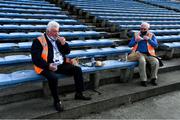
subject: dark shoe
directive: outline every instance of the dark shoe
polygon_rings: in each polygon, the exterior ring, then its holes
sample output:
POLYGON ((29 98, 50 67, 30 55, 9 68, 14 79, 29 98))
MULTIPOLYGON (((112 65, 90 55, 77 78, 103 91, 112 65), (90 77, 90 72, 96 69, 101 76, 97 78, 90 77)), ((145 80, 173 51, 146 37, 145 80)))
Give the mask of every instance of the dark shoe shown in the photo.
POLYGON ((54 106, 57 111, 60 112, 64 111, 64 108, 62 107, 61 100, 60 102, 54 103, 54 106))
POLYGON ((158 85, 156 81, 156 78, 152 78, 150 82, 152 85, 157 86, 158 85))
POLYGON ((147 82, 145 81, 141 81, 141 85, 145 87, 147 87, 147 82))
POLYGON ((81 93, 76 93, 75 96, 75 100, 91 100, 91 97, 87 97, 85 96, 81 93))

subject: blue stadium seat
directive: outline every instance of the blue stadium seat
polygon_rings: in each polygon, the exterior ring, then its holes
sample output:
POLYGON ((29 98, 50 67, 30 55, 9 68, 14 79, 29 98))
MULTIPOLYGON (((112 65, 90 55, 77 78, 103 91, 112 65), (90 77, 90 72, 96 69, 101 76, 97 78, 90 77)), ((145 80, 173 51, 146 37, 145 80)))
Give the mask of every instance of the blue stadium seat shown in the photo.
MULTIPOLYGON (((144 21, 138 20, 140 21, 130 20, 128 21, 124 20, 118 21, 120 20, 110 20, 107 22, 115 23, 121 25, 139 25, 144 21)), ((180 21, 168 21, 163 20, 159 21, 145 21, 148 22, 149 24, 158 25, 165 25, 176 24, 180 24, 180 21)))
POLYGON ((180 5, 178 1, 174 2, 176 1, 166 0, 142 0, 145 1, 147 3, 154 5, 163 7, 174 10, 179 11, 180 11, 180 5))
POLYGON ((0 7, 7 7, 18 8, 31 9, 40 9, 53 10, 61 10, 61 8, 57 7, 53 7, 49 6, 51 7, 46 6, 34 5, 20 5, 8 4, 4 4, 0 3, 0 7))
POLYGON ((136 15, 139 16, 143 17, 144 15, 144 18, 146 14, 148 14, 147 17, 151 17, 152 16, 157 17, 161 17, 165 16, 163 17, 167 16, 165 17, 171 16, 175 16, 173 17, 178 16, 180 15, 179 13, 169 12, 155 12, 141 11, 120 11, 120 12, 116 14, 118 15, 116 15, 112 13, 113 14, 109 13, 105 13, 104 11, 104 14, 100 13, 89 13, 89 14, 94 16, 98 18, 101 18, 99 16, 105 17, 103 16, 110 16, 108 17, 113 16, 122 17, 123 15, 121 14, 126 14, 123 16, 128 16, 129 13, 129 16, 133 16, 132 17, 136 15))
MULTIPOLYGON (((7 32, 12 30, 17 31, 22 31, 29 30, 33 31, 31 30, 38 31, 42 30, 40 31, 44 30, 43 31, 46 29, 47 25, 0 25, 0 31, 4 31, 7 32)), ((87 30, 88 26, 84 25, 60 25, 61 31, 68 30, 72 31, 75 30, 87 30)))
POLYGON ((63 15, 64 11, 56 10, 46 10, 32 9, 27 9, 15 8, 11 8, 5 7, 7 8, 0 8, 0 12, 15 13, 34 13, 39 14, 37 13, 42 14, 57 14, 62 13, 63 15))
MULTIPOLYGON (((129 53, 131 52, 131 48, 130 48, 126 46, 118 46, 120 47, 110 48, 102 48, 81 50, 75 50, 71 51, 71 53, 67 55, 68 58, 83 57, 95 57, 100 55, 103 56, 117 55, 118 53, 118 55, 122 54, 129 53)), ((31 56, 27 55, 12 55, 10 56, 2 57, 0 60, 0 65, 8 66, 11 65, 15 65, 23 63, 31 63, 31 56)))
POLYGON ((169 41, 173 42, 174 41, 180 41, 180 35, 171 35, 167 36, 156 36, 157 40, 161 42, 165 42, 169 41))
POLYGON ((17 47, 19 46, 15 43, 0 43, 0 51, 10 51, 14 49, 16 47, 17 47))
MULTIPOLYGON (((76 40, 66 41, 68 42, 70 47, 81 47, 85 46, 88 47, 86 46, 90 47, 94 46, 95 47, 105 46, 109 46, 113 45, 113 41, 109 39, 102 39, 96 40, 91 39, 89 40, 76 40)), ((22 42, 18 43, 0 43, 0 52, 15 51, 29 51, 31 47, 32 43, 33 42, 22 42)))
POLYGON ((123 16, 125 17, 117 16, 100 16, 96 17, 99 19, 112 20, 142 20, 140 21, 144 20, 148 21, 147 20, 151 21, 150 20, 156 21, 154 20, 164 20, 168 21, 166 20, 176 21, 180 20, 180 18, 176 17, 129 17, 123 16))
POLYGON ((46 14, 26 14, 12 13, 0 13, 0 17, 4 17, 15 18, 37 18, 41 19, 41 18, 56 19, 65 19, 66 18, 67 20, 68 16, 67 15, 63 15, 59 14, 58 15, 46 14))
POLYGON ((71 25, 75 24, 79 24, 80 23, 76 20, 66 18, 68 19, 64 18, 66 19, 31 19, 17 18, 0 18, 0 23, 3 25, 9 23, 10 24, 14 23, 15 24, 47 24, 48 22, 53 20, 59 23, 60 24, 73 24, 71 25))
MULTIPOLYGON (((173 24, 175 25, 171 24, 173 25, 151 25, 151 29, 180 29, 180 25, 173 24)), ((122 29, 126 29, 135 30, 139 30, 140 25, 119 25, 119 28, 122 29)))
MULTIPOLYGON (((15 32, 13 33, 8 34, 6 33, 0 33, 0 41, 10 40, 14 40, 31 39, 35 38, 43 34, 40 32, 31 32, 27 33, 19 32, 15 32)), ((79 37, 90 37, 94 36, 95 37, 99 37, 102 35, 100 34, 105 34, 105 32, 88 31, 75 31, 73 32, 60 32, 60 35, 64 37, 70 38, 79 37)))
POLYGON ((13 4, 17 5, 15 4, 20 5, 37 5, 50 6, 54 7, 56 5, 52 4, 51 4, 45 1, 33 1, 35 2, 27 1, 29 2, 25 1, 14 1, 8 0, 10 1, 6 0, 8 1, 1 0, 3 1, 0 1, 1 4, 5 4, 3 3, 8 4, 13 4))
POLYGON ((168 48, 180 48, 180 42, 174 42, 170 43, 162 43, 161 46, 168 48))
MULTIPOLYGON (((158 36, 159 35, 178 35, 180 33, 180 29, 163 29, 161 30, 150 30, 150 32, 151 32, 158 36)), ((133 30, 131 31, 132 33, 137 32, 137 30, 133 30)))
MULTIPOLYGON (((34 71, 35 70, 20 70, 22 71, 17 71, 12 73, 6 74, 0 74, 0 86, 3 87, 11 85, 20 84, 27 82, 35 82, 40 81, 44 79, 42 76, 37 75, 34 71)), ((103 62, 104 64, 104 66, 100 67, 85 67, 81 66, 83 73, 92 73, 98 71, 106 70, 111 69, 131 69, 137 66, 137 62, 125 62, 113 60, 108 60, 103 62)), ((59 78, 64 78, 65 76, 63 75, 59 75, 59 78)))
POLYGON ((23 71, 18 71, 8 74, 0 74, 0 86, 2 86, 2 87, 11 85, 18 84, 22 83, 27 82, 37 81, 42 79, 42 76, 37 75, 33 70, 21 70, 23 71))
POLYGON ((0 65, 12 65, 13 64, 14 65, 23 63, 27 63, 31 62, 31 57, 26 55, 9 55, 11 56, 7 56, 3 58, 0 58, 0 65))

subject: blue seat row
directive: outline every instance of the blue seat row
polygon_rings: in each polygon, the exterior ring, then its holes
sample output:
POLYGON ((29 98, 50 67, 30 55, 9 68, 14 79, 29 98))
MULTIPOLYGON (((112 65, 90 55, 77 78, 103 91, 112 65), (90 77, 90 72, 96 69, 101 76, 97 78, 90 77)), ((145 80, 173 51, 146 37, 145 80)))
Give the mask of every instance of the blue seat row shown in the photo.
MULTIPOLYGON (((138 5, 136 4, 132 4, 130 7, 129 4, 124 4, 121 0, 121 3, 116 3, 119 1, 117 1, 112 4, 106 3, 103 1, 104 4, 103 5, 101 0, 101 2, 98 3, 100 4, 86 3, 82 4, 77 2, 69 2, 68 4, 74 5, 79 8, 88 9, 105 9, 105 7, 109 7, 107 8, 111 9, 110 6, 114 6, 112 8, 112 10, 116 9, 127 8, 140 8, 145 9, 143 8, 147 7, 147 9, 161 9, 159 8, 145 4, 139 3, 138 5)), ((65 4, 67 1, 68 0, 65 0, 65 4)))
MULTIPOLYGON (((26 40, 35 38, 43 34, 40 32, 33 32, 25 33, 19 32, 15 32, 13 33, 8 34, 6 33, 0 33, 0 40, 1 42, 7 40, 21 40, 26 39, 26 40)), ((73 32, 60 32, 60 35, 67 38, 73 38, 88 37, 101 37, 102 34, 107 34, 104 32, 88 31, 75 31, 73 32)))
MULTIPOLYGON (((178 25, 174 24, 175 25, 171 24, 173 25, 151 25, 151 29, 180 29, 180 25, 176 24, 178 25)), ((122 29, 126 29, 135 30, 139 30, 139 27, 141 26, 137 25, 119 25, 119 28, 122 29)))
POLYGON ((95 6, 97 5, 91 6, 86 4, 85 6, 85 4, 83 5, 77 4, 77 7, 79 7, 83 8, 83 10, 91 12, 98 12, 105 11, 109 12, 107 11, 112 12, 117 12, 119 10, 120 11, 125 9, 123 8, 127 8, 127 12, 129 10, 140 10, 141 9, 142 11, 142 8, 146 10, 151 10, 158 11, 159 10, 160 11, 165 10, 166 11, 170 11, 162 8, 160 8, 156 7, 147 5, 144 5, 148 8, 146 9, 144 7, 140 6, 128 6, 130 7, 124 6, 115 6, 111 9, 105 9, 106 6, 107 6, 109 5, 104 6, 95 6))
MULTIPOLYGON (((25 30, 29 30, 33 31, 31 30, 37 31, 41 31, 46 29, 47 25, 0 25, 0 31, 3 31, 7 32, 11 30, 15 30, 18 31, 22 30, 20 31, 25 30)), ((74 31, 72 30, 77 30, 82 31, 80 30, 84 31, 82 30, 87 30, 87 28, 91 28, 85 25, 60 25, 61 32, 62 31, 67 30, 74 31)))
MULTIPOLYGON (((108 39, 101 39, 97 40, 93 39, 88 39, 90 40, 75 40, 67 41, 70 47, 81 47, 86 46, 90 47, 93 46, 97 47, 102 46, 109 46, 113 45, 114 42, 112 40, 108 39)), ((31 47, 32 43, 33 42, 22 42, 18 43, 0 43, 0 52, 15 51, 29 51, 31 47)))
MULTIPOLYGON (((123 8, 127 11, 129 11, 125 9, 131 8, 131 6, 134 8, 140 9, 144 11, 143 12, 149 9, 154 10, 159 10, 160 12, 160 8, 151 6, 146 4, 139 3, 134 1, 129 1, 125 2, 121 0, 119 1, 115 1, 115 2, 111 4, 111 2, 109 2, 103 1, 103 5, 101 5, 102 1, 99 1, 99 4, 90 2, 88 1, 81 3, 83 2, 78 2, 65 0, 65 2, 67 2, 77 7, 78 8, 84 9, 88 9, 95 8, 100 10, 105 9, 107 10, 107 6, 109 8, 113 8, 111 9, 115 8, 122 9, 120 8, 124 9, 123 8), (129 4, 131 4, 131 5, 130 7, 129 4), (111 6, 113 7, 110 7, 111 6)), ((169 11, 165 9, 163 9, 165 10, 161 9, 162 11, 167 12, 169 11)), ((121 11, 120 9, 119 11, 121 11)), ((90 10, 89 12, 91 12, 90 10)))
POLYGON ((157 40, 161 42, 165 42, 169 41, 173 42, 174 41, 180 41, 180 35, 171 35, 167 36, 156 36, 157 40))
POLYGON ((62 9, 58 7, 54 7, 50 6, 51 7, 47 6, 42 6, 38 5, 34 6, 36 5, 20 5, 16 4, 18 5, 12 4, 4 4, 0 3, 0 7, 5 7, 18 8, 31 9, 40 9, 53 10, 60 10, 62 9))
MULTIPOLYGON (((152 33, 161 35, 162 33, 163 35, 164 36, 156 36, 157 40, 160 42, 166 42, 170 41, 171 42, 176 41, 180 41, 180 37, 179 33, 180 33, 178 28, 176 32, 176 29, 173 30, 172 31, 170 30, 150 30, 152 33), (177 33, 176 34, 178 35, 171 35, 173 34, 177 33), (166 34, 168 34, 169 32, 169 35, 164 35, 166 34)), ((135 32, 137 32, 133 30, 132 33, 135 32)))
POLYGON ((123 16, 125 17, 115 16, 98 16, 98 20, 99 19, 105 20, 103 19, 108 20, 150 20, 148 21, 152 20, 154 21, 157 20, 167 20, 176 21, 180 20, 180 16, 179 18, 177 17, 129 17, 123 16))
POLYGON ((0 12, 4 12, 9 13, 7 12, 14 13, 33 13, 48 14, 57 14, 62 13, 65 11, 55 10, 47 10, 33 9, 29 9, 15 8, 11 8, 5 7, 7 8, 0 8, 0 12))
POLYGON ((2 2, 5 1, 5 2, 7 1, 14 2, 12 1, 16 2, 27 3, 39 3, 44 4, 48 4, 50 3, 44 0, 2 0, 2 2))
POLYGON ((10 1, 6 0, 8 1, 1 0, 3 1, 0 1, 1 4, 5 3, 6 4, 13 4, 17 5, 15 4, 20 5, 35 5, 42 6, 40 5, 46 6, 50 6, 54 7, 56 5, 52 4, 51 4, 45 1, 38 1, 40 2, 33 1, 35 2, 27 1, 29 2, 25 1, 14 1, 8 0, 10 1))
MULTIPOLYGON (((161 30, 150 30, 150 32, 154 33, 156 35, 178 35, 180 33, 180 29, 165 29, 161 30)), ((137 30, 133 30, 131 31, 132 33, 137 32, 137 30)))
POLYGON ((143 8, 143 9, 147 7, 148 9, 148 7, 151 8, 155 8, 154 6, 150 6, 146 4, 144 4, 134 1, 128 1, 126 2, 122 0, 113 2, 107 1, 104 0, 103 2, 101 1, 96 2, 92 1, 94 2, 84 1, 85 2, 73 1, 74 0, 70 1, 66 0, 63 2, 68 3, 72 5, 74 5, 78 7, 90 8, 94 7, 92 8, 96 8, 98 7, 99 9, 104 7, 115 8, 126 8, 124 7, 133 8, 139 8, 139 7, 143 8), (131 2, 131 6, 129 5, 131 2))
MULTIPOLYGON (((117 55, 128 53, 131 51, 131 48, 130 48, 126 46, 118 46, 120 47, 110 48, 111 47, 103 48, 92 49, 80 50, 72 50, 71 53, 66 56, 66 57, 70 58, 83 57, 88 57, 105 56, 110 56, 115 55, 119 54, 117 55)), ((29 55, 12 55, 8 56, 2 57, 0 59, 0 65, 3 66, 15 65, 24 63, 28 64, 26 63, 31 63, 31 56, 29 55)))
MULTIPOLYGON (((164 11, 162 10, 169 12, 169 10, 165 9, 152 6, 147 5, 143 6, 143 4, 136 6, 123 5, 125 4, 121 3, 121 5, 116 5, 114 4, 112 8, 110 8, 111 5, 110 4, 106 5, 88 5, 92 3, 84 4, 80 4, 76 3, 75 5, 74 3, 75 7, 80 8, 86 11, 93 12, 97 12, 103 10, 112 11, 110 10, 115 10, 119 11, 118 10, 120 11, 125 9, 126 7, 128 12, 128 10, 139 10, 141 9, 145 11, 147 10, 154 11, 160 10, 158 11, 164 11), (145 9, 146 8, 148 9, 145 9)), ((117 4, 118 3, 114 2, 115 3, 117 4)), ((72 4, 71 2, 70 4, 72 4)))
POLYGON ((73 24, 71 25, 75 24, 79 24, 79 22, 77 20, 71 19, 66 18, 68 19, 31 19, 17 18, 0 18, 0 24, 3 24, 1 25, 6 24, 46 24, 50 21, 53 20, 59 23, 60 24, 73 24))
POLYGON ((152 5, 157 5, 163 7, 171 9, 178 11, 180 11, 180 5, 178 1, 174 2, 176 1, 167 0, 169 1, 165 0, 160 0, 162 1, 156 0, 142 0, 145 1, 147 3, 154 4, 152 5))
POLYGON ((171 43, 164 43, 160 45, 167 48, 180 48, 180 42, 173 42, 171 43))
MULTIPOLYGON (((35 70, 20 70, 22 71, 17 71, 12 73, 6 74, 0 74, 0 86, 2 87, 12 85, 24 83, 29 82, 42 81, 44 78, 41 76, 37 75, 34 71, 35 70)), ((104 64, 104 66, 100 67, 87 67, 81 66, 83 73, 93 73, 93 72, 105 70, 118 68, 123 69, 127 69, 127 68, 131 69, 137 66, 137 63, 135 62, 125 62, 113 60, 108 60, 103 62, 104 64)), ((62 78, 66 76, 60 74, 59 77, 60 78, 62 78)))
POLYGON ((53 19, 62 19, 69 18, 67 15, 63 14, 54 15, 50 14, 26 14, 12 13, 0 13, 0 17, 5 18, 5 17, 14 18, 32 18, 30 19, 35 18, 39 18, 39 19, 43 18, 46 19, 44 18, 53 19))
MULTIPOLYGON (((142 14, 143 17, 143 14, 148 14, 152 15, 150 14, 159 15, 157 14, 162 15, 180 15, 178 13, 170 12, 153 12, 139 11, 127 11, 123 10, 125 11, 119 11, 119 13, 117 13, 117 16, 121 16, 121 14, 127 14, 125 15, 126 17, 128 13, 129 14, 131 15, 129 16, 134 16, 132 15, 131 14, 142 14)), ((93 12, 95 13, 91 12, 89 14, 97 17, 100 16, 107 15, 111 15, 111 13, 108 13, 104 12, 104 14, 100 13, 93 12)), ((112 12, 112 16, 116 16, 113 14, 112 12)))
POLYGON ((106 16, 104 15, 109 16, 120 16, 118 17, 125 16, 133 16, 131 17, 135 16, 134 17, 138 16, 143 17, 180 17, 180 14, 176 13, 165 13, 167 12, 163 13, 155 12, 150 12, 150 13, 139 11, 141 12, 136 11, 130 12, 132 11, 121 11, 113 12, 109 12, 103 11, 105 12, 97 13, 99 12, 95 13, 89 13, 90 15, 99 16, 106 16))
MULTIPOLYGON (((134 20, 127 20, 129 21, 123 20, 110 20, 107 22, 115 23, 121 25, 139 25, 144 21, 138 20, 140 21, 134 20)), ((159 21, 145 21, 149 23, 149 24, 158 25, 162 25, 167 24, 165 25, 174 24, 180 24, 180 21, 168 21, 163 20, 159 21)))
MULTIPOLYGON (((126 9, 128 11, 131 10, 129 11, 136 10, 134 11, 138 10, 142 10, 142 8, 140 7, 132 8, 134 7, 125 7, 127 6, 123 7, 119 7, 118 9, 113 8, 111 9, 105 9, 105 7, 97 7, 89 8, 89 6, 84 7, 86 6, 82 7, 84 11, 93 12, 105 12, 110 13, 108 12, 115 13, 113 12, 118 13, 118 12, 121 13, 119 12, 126 10, 124 8, 128 8, 126 9)), ((169 12, 169 10, 166 10, 161 8, 157 8, 153 9, 155 7, 151 8, 153 7, 148 7, 145 9, 144 7, 144 11, 148 10, 147 11, 149 10, 149 12, 152 11, 165 11, 169 12)))

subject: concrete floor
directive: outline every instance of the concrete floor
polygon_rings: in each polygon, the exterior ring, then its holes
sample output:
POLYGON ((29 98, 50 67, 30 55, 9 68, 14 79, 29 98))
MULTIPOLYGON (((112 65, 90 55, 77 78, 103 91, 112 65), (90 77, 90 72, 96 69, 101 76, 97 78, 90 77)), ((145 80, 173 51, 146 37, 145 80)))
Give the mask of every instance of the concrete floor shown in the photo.
POLYGON ((176 91, 174 92, 173 92, 161 95, 154 97, 149 98, 135 103, 121 106, 117 108, 112 109, 101 113, 92 114, 88 116, 80 118, 83 119, 180 119, 180 91, 176 91))

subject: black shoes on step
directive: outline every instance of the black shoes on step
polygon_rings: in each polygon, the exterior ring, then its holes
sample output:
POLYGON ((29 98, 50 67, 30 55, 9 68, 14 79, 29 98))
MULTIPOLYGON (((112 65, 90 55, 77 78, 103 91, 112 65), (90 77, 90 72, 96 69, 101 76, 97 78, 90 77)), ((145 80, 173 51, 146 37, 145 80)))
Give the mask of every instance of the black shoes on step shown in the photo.
POLYGON ((61 103, 61 101, 57 102, 55 102, 54 105, 54 109, 55 107, 56 111, 60 112, 64 111, 64 109, 61 103))
POLYGON ((91 100, 91 97, 87 97, 85 96, 81 93, 76 93, 74 99, 77 100, 91 100))
POLYGON ((156 78, 152 78, 150 82, 153 86, 157 86, 158 85, 156 81, 156 78))
POLYGON ((141 81, 141 86, 146 87, 147 87, 147 81, 141 81))
MULTIPOLYGON (((156 86, 158 85, 156 81, 156 78, 152 78, 150 82, 151 85, 156 86)), ((146 87, 147 87, 147 81, 141 81, 141 86, 146 87)))
MULTIPOLYGON (((81 93, 76 93, 74 99, 77 100, 91 100, 91 97, 87 97, 85 96, 81 93)), ((57 102, 54 102, 54 107, 56 110, 56 111, 60 112, 64 111, 64 109, 61 103, 61 101, 57 102)))

